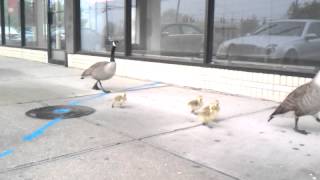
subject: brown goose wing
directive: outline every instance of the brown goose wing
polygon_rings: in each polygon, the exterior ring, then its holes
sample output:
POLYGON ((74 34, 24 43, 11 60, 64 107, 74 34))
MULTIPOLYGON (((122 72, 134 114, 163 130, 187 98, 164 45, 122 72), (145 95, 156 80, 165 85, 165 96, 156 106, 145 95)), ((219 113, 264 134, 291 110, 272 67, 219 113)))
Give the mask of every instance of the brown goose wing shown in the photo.
POLYGON ((311 85, 311 83, 309 83, 302 85, 297 88, 286 97, 285 99, 277 108, 271 115, 272 116, 277 114, 281 114, 294 110, 296 110, 297 104, 303 97, 306 93, 310 87, 311 85))
POLYGON ((98 62, 94 64, 87 69, 82 73, 81 78, 83 78, 87 76, 90 76, 95 69, 99 67, 103 66, 109 62, 98 62))

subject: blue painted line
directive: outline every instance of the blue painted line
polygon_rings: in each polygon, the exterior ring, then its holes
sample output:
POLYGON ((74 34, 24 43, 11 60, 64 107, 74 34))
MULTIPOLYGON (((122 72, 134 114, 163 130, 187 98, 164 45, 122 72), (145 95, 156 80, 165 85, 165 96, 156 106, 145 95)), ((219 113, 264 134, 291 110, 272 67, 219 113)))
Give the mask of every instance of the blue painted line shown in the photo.
MULTIPOLYGON (((156 85, 161 84, 163 83, 159 82, 152 82, 152 83, 141 85, 133 87, 127 88, 121 91, 124 91, 122 92, 129 91, 136 91, 144 89, 153 88, 151 87, 156 87, 156 85)), ((79 100, 71 101, 67 104, 70 105, 75 106, 80 104, 82 102, 88 101, 107 95, 111 93, 101 92, 103 93, 100 93, 92 97, 87 98, 79 100)))
POLYGON ((70 101, 68 104, 68 105, 75 106, 80 104, 80 102, 76 101, 70 101))
POLYGON ((159 84, 161 84, 161 82, 154 82, 152 83, 146 84, 138 86, 125 89, 123 90, 126 91, 133 91, 142 89, 146 89, 154 87, 159 84))
POLYGON ((53 113, 58 114, 64 114, 69 112, 72 110, 65 108, 61 108, 59 109, 55 109, 53 112, 53 113))
MULTIPOLYGON (((22 139, 27 142, 32 140, 40 136, 50 127, 63 120, 63 114, 70 112, 70 109, 64 108, 60 108, 62 109, 57 109, 53 111, 53 113, 62 115, 62 117, 56 118, 55 118, 47 123, 41 127, 32 132, 32 133, 25 136, 22 139)), ((125 89, 124 88, 123 92, 128 91, 134 91, 156 87, 156 85, 161 84, 161 82, 152 82, 154 83, 146 84, 142 85, 125 89)), ((103 92, 92 97, 87 98, 79 100, 70 101, 68 104, 69 105, 74 105, 74 106, 78 105, 82 102, 87 101, 110 94, 110 93, 103 92)), ((12 154, 14 150, 15 149, 9 149, 0 153, 0 158, 2 158, 12 154)))
POLYGON ((145 89, 149 89, 155 87, 159 87, 161 86, 150 85, 148 86, 136 88, 129 88, 125 91, 136 91, 145 89))
POLYGON ((93 100, 93 99, 101 97, 106 95, 108 93, 99 93, 99 94, 92 97, 86 98, 79 100, 70 101, 68 104, 69 105, 74 106, 78 105, 82 102, 93 100))
POLYGON ((58 118, 56 118, 50 121, 49 122, 38 129, 34 131, 30 134, 23 137, 23 141, 31 141, 36 138, 43 134, 48 128, 54 125, 59 122, 64 118, 60 117, 58 118))
POLYGON ((0 158, 6 157, 7 156, 13 153, 14 150, 12 149, 8 149, 10 150, 6 150, 0 153, 0 158))

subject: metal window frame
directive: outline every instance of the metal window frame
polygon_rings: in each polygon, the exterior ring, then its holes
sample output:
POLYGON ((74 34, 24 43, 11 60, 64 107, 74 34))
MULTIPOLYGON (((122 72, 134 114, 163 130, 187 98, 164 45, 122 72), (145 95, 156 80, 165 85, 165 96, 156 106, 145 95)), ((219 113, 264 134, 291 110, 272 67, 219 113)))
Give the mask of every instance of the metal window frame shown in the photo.
MULTIPOLYGON (((124 23, 125 29, 125 49, 124 54, 119 53, 118 57, 130 60, 134 60, 160 63, 193 66, 224 69, 244 71, 249 72, 253 72, 271 74, 286 75, 304 77, 313 77, 316 72, 317 67, 316 66, 314 72, 304 72, 284 67, 280 65, 278 68, 274 68, 262 65, 253 66, 245 64, 241 65, 237 64, 220 64, 213 61, 214 57, 213 56, 214 30, 215 4, 216 0, 206 0, 205 26, 204 37, 205 40, 203 46, 204 51, 203 62, 201 63, 197 63, 177 61, 171 61, 161 57, 161 56, 154 58, 147 57, 143 55, 136 56, 132 54, 131 24, 132 20, 131 14, 132 0, 125 0, 125 25, 124 23)), ((75 53, 87 55, 102 56, 109 55, 109 53, 104 53, 86 52, 81 50, 81 24, 80 26, 81 12, 80 1, 79 1, 76 8, 76 18, 78 22, 76 25, 76 33, 74 36, 77 40, 78 43, 75 43, 75 53)), ((180 59, 177 56, 176 59, 180 59)))
POLYGON ((131 25, 132 21, 132 0, 125 0, 125 4, 124 15, 125 23, 124 30, 125 36, 124 34, 125 40, 125 47, 124 52, 126 56, 131 56, 132 46, 132 40, 131 33, 132 29, 131 25))
POLYGON ((5 21, 4 6, 4 0, 1 0, 0 3, 1 19, 1 29, 2 33, 1 34, 1 38, 2 42, 1 45, 5 45, 6 44, 5 33, 5 21))
MULTIPOLYGON (((214 63, 213 58, 214 27, 215 7, 215 0, 206 0, 206 6, 204 34, 204 38, 205 40, 203 46, 204 51, 203 62, 201 63, 183 62, 178 60, 174 61, 168 60, 161 56, 154 58, 147 57, 143 55, 136 56, 132 56, 132 40, 131 34, 132 26, 131 28, 132 18, 131 14, 132 8, 132 0, 123 0, 125 4, 124 11, 124 16, 125 22, 124 26, 125 46, 124 53, 118 53, 118 57, 127 59, 152 62, 171 64, 194 66, 226 69, 253 72, 272 74, 287 75, 305 77, 313 77, 319 68, 315 67, 313 72, 300 72, 291 68, 286 68, 281 66, 280 64, 278 68, 273 68, 266 66, 260 65, 252 66, 244 64, 242 65, 229 64, 225 65, 222 64, 214 63)), ((25 4, 24 0, 20 0, 20 17, 21 35, 21 39, 20 46, 12 45, 7 45, 5 34, 5 21, 4 0, 0 0, 1 26, 2 33, 0 38, 2 39, 1 46, 27 49, 42 50, 49 51, 49 46, 46 48, 26 47, 25 30, 25 8, 24 10, 25 4)), ((91 55, 97 56, 101 56, 110 55, 110 51, 103 54, 99 53, 87 52, 81 51, 81 13, 80 0, 74 0, 75 7, 75 11, 74 13, 76 17, 74 23, 75 27, 74 36, 74 46, 75 53, 91 55)), ((175 57, 175 59, 179 59, 179 57, 175 57)))
POLYGON ((74 28, 74 36, 73 34, 74 39, 74 43, 73 54, 81 49, 81 13, 80 0, 75 0, 73 1, 75 8, 74 6, 74 10, 75 12, 73 14, 75 18, 73 18, 74 20, 74 24, 73 22, 74 28))
POLYGON ((20 18, 21 34, 21 47, 25 47, 26 46, 25 33, 25 5, 24 0, 20 0, 20 18))
POLYGON ((204 45, 204 64, 208 64, 212 62, 213 49, 213 45, 214 37, 213 39, 214 21, 214 10, 215 0, 206 0, 206 6, 205 23, 205 31, 204 40, 205 38, 204 45))
POLYGON ((52 23, 52 13, 50 7, 50 0, 47 0, 47 8, 46 6, 47 10, 47 46, 48 60, 52 55, 52 50, 50 38, 52 37, 50 37, 51 35, 51 29, 50 27, 52 23))

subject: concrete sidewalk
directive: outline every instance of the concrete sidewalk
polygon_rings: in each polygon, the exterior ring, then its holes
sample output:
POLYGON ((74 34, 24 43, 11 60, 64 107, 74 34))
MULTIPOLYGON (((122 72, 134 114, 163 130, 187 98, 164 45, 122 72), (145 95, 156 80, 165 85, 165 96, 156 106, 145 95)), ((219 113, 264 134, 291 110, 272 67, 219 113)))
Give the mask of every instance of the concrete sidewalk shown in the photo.
MULTIPOLYGON (((31 109, 51 105, 67 104, 71 101, 83 99, 102 92, 91 90, 94 81, 90 79, 80 80, 81 70, 64 68, 60 66, 10 58, 0 57, 0 151, 12 149, 12 153, 0 159, 0 179, 6 180, 81 179, 143 179, 147 180, 156 179, 163 180, 190 179, 203 179, 226 180, 238 179, 245 180, 313 180, 320 179, 320 163, 319 146, 320 125, 311 117, 304 117, 300 122, 301 129, 305 129, 312 133, 306 136, 295 133, 292 129, 294 121, 291 117, 277 117, 271 123, 267 123, 267 118, 277 104, 273 102, 234 96, 202 90, 196 90, 170 85, 126 93, 129 101, 124 108, 111 108, 112 99, 116 94, 108 94, 102 97, 82 102, 81 105, 87 106, 97 109, 94 114, 80 118, 66 119, 49 128, 43 135, 29 142, 22 141, 22 137, 32 132, 49 121, 38 119, 33 119, 25 116, 25 112, 31 109), (216 99, 220 100, 221 109, 218 120, 211 129, 201 125, 196 116, 192 115, 186 103, 198 95, 202 95, 206 103, 216 99)), ((120 90, 149 83, 149 82, 120 77, 116 77, 103 83, 105 87, 114 90, 120 90)))

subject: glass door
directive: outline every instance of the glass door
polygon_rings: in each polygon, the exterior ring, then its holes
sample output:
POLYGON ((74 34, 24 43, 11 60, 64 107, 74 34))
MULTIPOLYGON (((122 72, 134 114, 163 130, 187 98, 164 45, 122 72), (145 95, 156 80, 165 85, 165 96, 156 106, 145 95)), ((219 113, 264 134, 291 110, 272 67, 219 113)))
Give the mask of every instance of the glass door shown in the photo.
POLYGON ((48 45, 48 51, 49 63, 59 64, 66 65, 66 54, 65 50, 66 46, 65 33, 65 19, 64 21, 65 16, 64 9, 65 1, 63 0, 49 0, 49 4, 48 19, 48 27, 49 35, 48 40, 49 38, 48 45))

